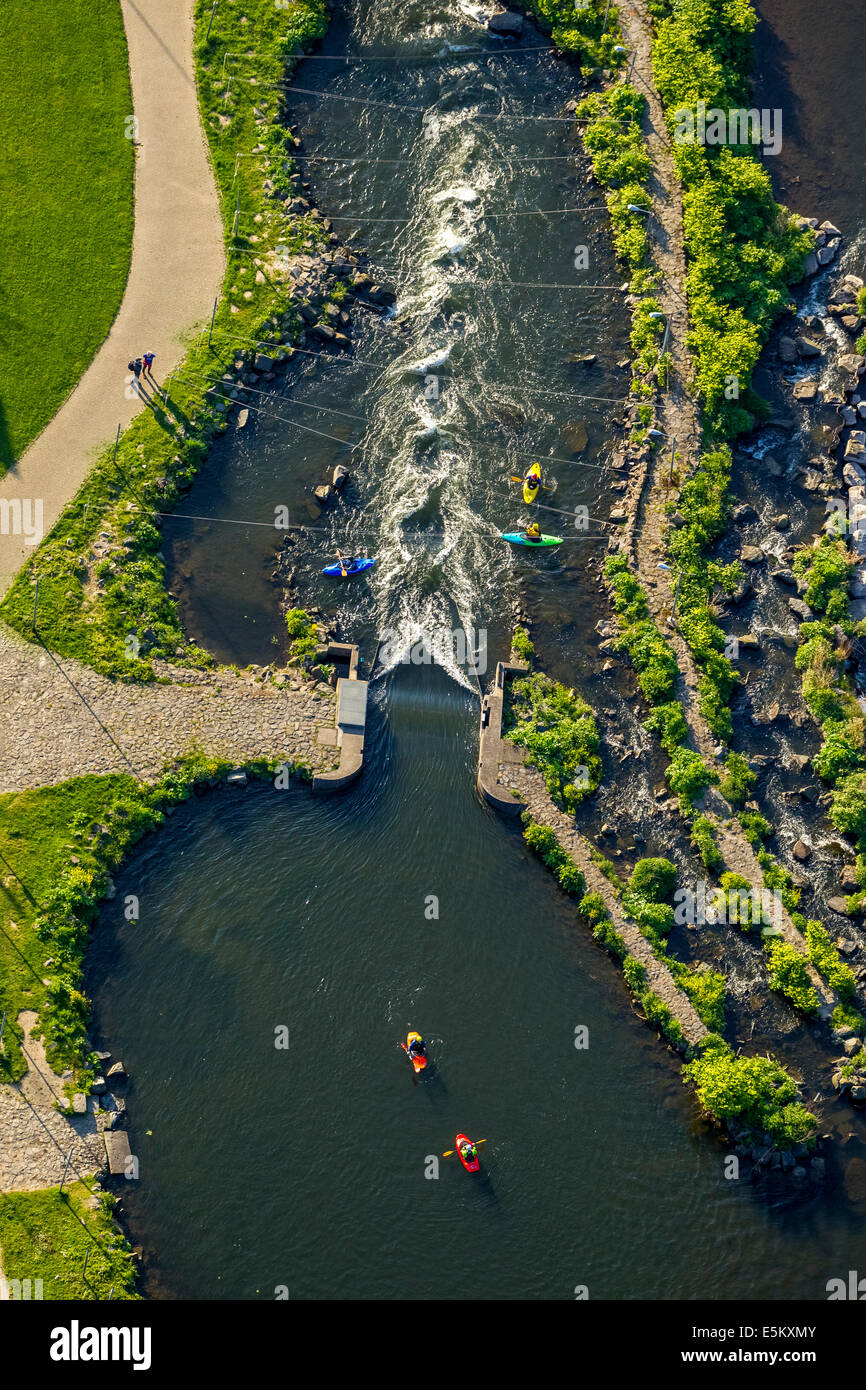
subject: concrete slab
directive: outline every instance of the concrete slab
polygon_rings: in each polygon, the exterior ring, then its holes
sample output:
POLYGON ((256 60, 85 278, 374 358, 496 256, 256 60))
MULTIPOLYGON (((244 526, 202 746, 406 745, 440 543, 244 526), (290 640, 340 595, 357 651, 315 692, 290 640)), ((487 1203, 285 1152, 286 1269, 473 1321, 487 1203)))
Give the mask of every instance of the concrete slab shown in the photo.
POLYGON ((124 1176, 126 1169, 126 1160, 130 1157, 131 1153, 128 1136, 123 1130, 106 1130, 103 1134, 108 1162, 109 1172, 113 1175, 124 1176))
POLYGON ((367 681, 340 679, 337 686, 337 725, 340 730, 355 733, 361 732, 365 729, 368 685, 367 681))
POLYGON ((337 732, 336 728, 329 728, 320 728, 317 732, 317 741, 320 745, 327 746, 337 746, 337 732))

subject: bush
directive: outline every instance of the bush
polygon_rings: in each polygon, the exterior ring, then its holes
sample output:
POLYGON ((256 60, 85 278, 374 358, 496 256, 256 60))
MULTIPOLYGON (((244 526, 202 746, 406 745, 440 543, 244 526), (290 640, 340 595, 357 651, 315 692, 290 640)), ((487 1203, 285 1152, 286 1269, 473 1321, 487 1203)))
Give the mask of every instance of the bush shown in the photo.
POLYGON ((842 962, 838 951, 823 925, 818 920, 810 920, 805 923, 804 932, 811 962, 834 991, 844 1000, 849 1000, 855 992, 856 980, 852 970, 842 962))
POLYGON ((751 770, 745 758, 735 752, 731 752, 725 761, 726 775, 722 780, 719 788, 722 794, 732 807, 738 807, 744 802, 756 781, 756 775, 751 770))
POLYGON ((810 1015, 817 1012, 819 1005, 818 996, 809 978, 806 958, 788 943, 777 938, 768 941, 766 947, 768 957, 769 983, 771 988, 779 991, 789 998, 796 1008, 810 1015))
POLYGON ((801 1105, 796 1103, 797 1087, 792 1077, 772 1058, 735 1056, 723 1039, 714 1033, 700 1045, 700 1055, 683 1067, 684 1080, 694 1082, 699 1100, 705 1111, 721 1121, 738 1119, 747 1125, 757 1142, 767 1135, 777 1148, 786 1148, 813 1139, 817 1128, 815 1118, 801 1105))
POLYGON ((640 894, 651 902, 658 903, 666 902, 673 892, 677 877, 677 868, 672 862, 664 858, 647 857, 638 861, 629 879, 629 889, 634 893, 640 894))
POLYGON ((649 732, 657 734, 663 748, 672 756, 676 750, 688 737, 688 726, 681 706, 676 700, 664 704, 657 705, 643 727, 649 732))
POLYGON ((511 646, 514 653, 523 661, 529 665, 534 654, 534 646, 529 637, 527 630, 521 627, 517 627, 513 633, 511 646))
POLYGON ((687 814, 692 810, 695 802, 716 779, 716 775, 705 764, 700 754, 681 747, 675 754, 665 774, 671 790, 679 796, 681 810, 687 814))
POLYGON ((574 894, 584 894, 586 889, 585 879, 579 868, 560 845, 553 830, 528 819, 524 832, 524 840, 531 849, 541 857, 546 866, 555 873, 560 884, 564 891, 574 894))
POLYGON ((704 866, 710 870, 718 869, 724 861, 715 838, 713 824, 707 817, 701 816, 695 819, 691 828, 691 843, 698 849, 704 866))

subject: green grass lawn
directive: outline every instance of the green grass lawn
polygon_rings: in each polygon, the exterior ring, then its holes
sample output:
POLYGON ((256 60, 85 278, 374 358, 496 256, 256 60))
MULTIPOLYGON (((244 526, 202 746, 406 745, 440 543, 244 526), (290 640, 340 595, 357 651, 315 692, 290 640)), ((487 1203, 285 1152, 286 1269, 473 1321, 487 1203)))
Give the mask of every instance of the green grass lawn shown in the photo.
POLYGON ((125 125, 132 108, 127 49, 119 0, 5 0, 0 9, 0 474, 4 473, 52 417, 81 376, 107 334, 122 298, 130 263, 133 220, 134 149, 125 125))
POLYGON ((137 1265, 112 1218, 110 1197, 102 1202, 82 1183, 74 1182, 61 1193, 58 1187, 39 1191, 0 1194, 0 1242, 4 1274, 7 1281, 31 1279, 31 1299, 36 1296, 35 1280, 42 1279, 42 1299, 106 1300, 112 1289, 112 1300, 136 1299, 135 1283, 137 1265))

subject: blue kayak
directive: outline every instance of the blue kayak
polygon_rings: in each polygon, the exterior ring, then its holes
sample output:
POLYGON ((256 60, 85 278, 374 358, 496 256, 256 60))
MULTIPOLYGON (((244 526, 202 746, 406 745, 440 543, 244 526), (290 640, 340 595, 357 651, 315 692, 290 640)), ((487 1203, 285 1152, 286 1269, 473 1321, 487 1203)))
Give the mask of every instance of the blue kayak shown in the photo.
POLYGON ((556 536, 541 534, 537 540, 531 540, 523 533, 501 533, 501 538, 515 545, 538 548, 544 548, 558 545, 562 543, 562 538, 556 536))
MULTIPOLYGON (((369 558, 357 558, 353 564, 346 569, 346 577, 360 573, 372 567, 375 563, 375 559, 369 558)), ((329 576, 333 576, 342 577, 342 568, 339 562, 330 565, 323 568, 322 573, 329 576)))

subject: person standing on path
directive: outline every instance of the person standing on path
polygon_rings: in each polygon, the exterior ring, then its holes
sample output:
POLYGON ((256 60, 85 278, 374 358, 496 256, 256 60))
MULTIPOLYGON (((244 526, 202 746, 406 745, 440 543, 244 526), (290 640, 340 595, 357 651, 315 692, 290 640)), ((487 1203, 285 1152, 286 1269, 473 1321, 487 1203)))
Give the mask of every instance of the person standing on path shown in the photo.
POLYGON ((145 352, 142 357, 144 373, 154 379, 152 368, 155 355, 153 352, 145 352))
POLYGON ((140 378, 143 364, 141 358, 136 358, 128 364, 128 370, 133 372, 136 382, 138 382, 140 378))

